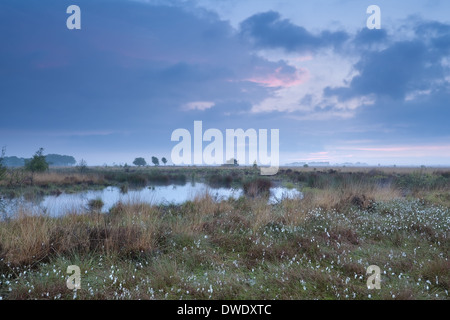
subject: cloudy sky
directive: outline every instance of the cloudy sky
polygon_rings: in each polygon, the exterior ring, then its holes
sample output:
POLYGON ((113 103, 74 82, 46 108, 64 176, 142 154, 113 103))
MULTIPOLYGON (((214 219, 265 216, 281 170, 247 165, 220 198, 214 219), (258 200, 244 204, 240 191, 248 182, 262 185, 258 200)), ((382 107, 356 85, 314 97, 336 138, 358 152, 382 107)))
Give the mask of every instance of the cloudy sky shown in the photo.
POLYGON ((33 1, 1 0, 0 8, 0 146, 7 146, 7 155, 30 157, 40 146, 48 153, 69 154, 93 164, 131 163, 138 155, 150 160, 151 156, 168 157, 176 143, 171 141, 171 133, 178 128, 185 128, 192 132, 195 119, 203 121, 203 129, 280 129, 280 163, 322 161, 334 163, 363 162, 373 165, 450 165, 450 2, 442 0, 375 1, 351 0, 229 0, 81 1, 73 0, 33 1), (81 7, 81 30, 68 30, 66 8, 73 3, 81 7), (381 30, 368 30, 366 8, 373 3, 381 8, 381 30))

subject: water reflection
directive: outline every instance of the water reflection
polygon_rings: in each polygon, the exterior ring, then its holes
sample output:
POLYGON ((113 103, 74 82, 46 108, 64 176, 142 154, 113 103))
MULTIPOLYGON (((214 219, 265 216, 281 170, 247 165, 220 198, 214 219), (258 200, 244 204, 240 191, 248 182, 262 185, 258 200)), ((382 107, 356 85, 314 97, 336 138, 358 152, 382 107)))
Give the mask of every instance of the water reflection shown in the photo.
MULTIPOLYGON (((32 200, 25 200, 24 197, 11 199, 2 199, 0 206, 0 211, 9 215, 16 213, 21 210, 35 214, 47 214, 51 216, 59 216, 70 213, 80 213, 88 211, 88 202, 95 199, 101 199, 104 204, 101 210, 103 212, 107 212, 118 202, 144 202, 155 205, 166 204, 180 204, 189 200, 193 200, 198 195, 203 195, 207 193, 213 197, 216 201, 226 200, 230 198, 236 199, 243 196, 243 190, 232 188, 212 188, 203 183, 190 183, 183 185, 151 186, 140 189, 131 189, 126 193, 121 192, 120 188, 116 187, 108 187, 102 190, 90 190, 73 194, 50 195, 32 200)), ((281 187, 271 188, 271 194, 267 203, 275 203, 286 197, 290 198, 297 197, 301 197, 301 193, 295 189, 289 189, 281 187)))

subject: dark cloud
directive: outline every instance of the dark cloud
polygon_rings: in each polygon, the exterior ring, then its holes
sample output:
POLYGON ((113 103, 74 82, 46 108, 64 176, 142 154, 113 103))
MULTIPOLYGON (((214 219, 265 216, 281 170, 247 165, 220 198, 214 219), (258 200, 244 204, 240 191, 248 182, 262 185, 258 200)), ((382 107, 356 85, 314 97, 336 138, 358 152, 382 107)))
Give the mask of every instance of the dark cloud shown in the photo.
MULTIPOLYGON (((175 128, 192 128, 193 120, 204 120, 204 127, 227 128, 283 128, 281 147, 288 151, 309 143, 314 146, 333 139, 334 133, 356 125, 365 128, 373 123, 394 130, 401 135, 415 137, 421 135, 430 139, 437 135, 448 135, 449 102, 448 67, 440 62, 450 54, 450 26, 442 23, 418 21, 411 29, 413 36, 402 41, 383 30, 363 29, 353 35, 340 31, 325 30, 316 34, 281 17, 279 13, 271 11, 254 15, 243 21, 238 31, 214 14, 180 1, 155 5, 136 1, 75 1, 82 8, 82 30, 70 31, 66 29, 66 9, 73 1, 59 0, 21 2, 14 0, 2 0, 0 4, 0 103, 1 107, 0 144, 17 145, 27 149, 27 156, 42 145, 49 151, 71 154, 71 150, 99 153, 114 150, 125 151, 171 148, 170 135, 175 128), (287 119, 294 114, 279 112, 253 114, 246 112, 266 98, 276 96, 278 88, 301 83, 303 72, 284 61, 270 61, 254 53, 255 49, 279 48, 288 52, 317 53, 331 49, 342 57, 360 57, 354 68, 357 74, 346 86, 325 89, 325 96, 337 96, 341 102, 367 95, 374 96, 375 104, 357 108, 355 118, 302 121, 287 119), (215 103, 210 109, 186 111, 182 106, 191 102, 215 103), (317 134, 317 140, 303 139, 312 132, 317 134)), ((317 113, 338 113, 334 105, 327 103, 316 107, 316 93, 304 97, 299 103, 308 106, 317 113)), ((374 132, 366 133, 366 139, 373 137, 374 132)), ((308 71, 314 77, 314 69, 308 71)))
POLYGON ((347 33, 342 31, 333 32, 329 31, 324 31, 318 35, 314 35, 303 27, 295 25, 286 19, 282 19, 279 13, 272 11, 253 15, 240 24, 241 36, 253 42, 254 45, 259 48, 281 48, 287 51, 299 51, 301 52, 310 51, 314 52, 321 48, 328 47, 338 47, 344 43, 349 37, 347 33))
POLYGON ((233 123, 232 127, 248 127, 250 116, 243 116, 243 112, 249 111, 252 105, 271 95, 276 88, 268 86, 265 79, 279 79, 279 83, 294 82, 301 75, 284 61, 272 62, 254 54, 252 47, 244 42, 228 22, 222 21, 214 14, 198 8, 164 4, 154 5, 132 1, 96 1, 80 0, 75 3, 80 6, 82 18, 81 30, 66 29, 67 8, 74 1, 58 0, 23 2, 5 0, 0 2, 0 103, 2 112, 0 122, 0 146, 8 145, 8 151, 19 154, 17 150, 26 150, 26 154, 42 146, 49 152, 82 153, 98 153, 116 151, 124 152, 148 149, 168 149, 171 145, 170 137, 173 130, 182 127, 191 127, 194 120, 203 120, 206 125, 219 127, 220 123, 233 123), (215 107, 204 111, 185 111, 182 105, 197 101, 212 101, 215 107))
POLYGON ((358 32, 354 38, 354 44, 358 47, 365 46, 369 46, 378 44, 383 43, 388 39, 388 35, 386 30, 384 29, 373 29, 363 28, 358 32))
POLYGON ((426 21, 418 24, 414 29, 416 36, 429 45, 433 53, 437 54, 437 56, 450 54, 450 25, 442 23, 435 21, 426 21))
POLYGON ((450 32, 450 25, 446 24, 436 21, 419 21, 414 27, 415 34, 421 37, 427 38, 431 37, 433 38, 445 35, 448 35, 450 32))
POLYGON ((140 126, 166 126, 177 118, 183 119, 186 114, 180 114, 180 106, 191 101, 247 101, 246 106, 256 102, 269 95, 273 89, 248 79, 269 77, 276 73, 278 77, 292 81, 298 76, 296 69, 289 66, 284 61, 272 62, 252 54, 252 48, 241 41, 232 27, 215 15, 200 9, 187 9, 182 6, 151 5, 132 1, 77 1, 82 13, 82 30, 70 30, 66 29, 66 8, 73 2, 61 0, 27 4, 8 0, 1 2, 0 39, 2 46, 0 53, 0 84, 2 88, 0 104, 6 106, 3 119, 10 119, 2 127, 44 128, 117 128, 134 130, 140 126))
POLYGON ((383 42, 385 49, 363 49, 360 60, 353 66, 358 73, 350 82, 348 86, 335 88, 328 87, 324 91, 325 96, 336 96, 343 102, 356 98, 369 95, 375 99, 374 104, 358 108, 355 115, 355 121, 360 123, 381 125, 396 139, 428 139, 448 134, 448 125, 447 120, 450 115, 448 104, 450 97, 450 86, 447 78, 450 74, 450 67, 443 62, 443 58, 448 58, 448 43, 447 38, 450 34, 450 25, 434 22, 428 22, 418 21, 412 29, 415 35, 407 41, 392 41, 384 35, 370 35, 371 30, 359 33, 355 38, 355 48, 367 42, 360 39, 376 39, 383 42))
POLYGON ((450 110, 447 103, 450 99, 450 93, 441 91, 419 96, 412 100, 404 101, 394 100, 388 97, 378 99, 377 103, 373 105, 358 109, 356 114, 354 123, 358 123, 363 126, 376 125, 385 130, 380 130, 378 138, 383 141, 403 141, 408 142, 421 141, 428 143, 448 136, 448 119, 450 116, 450 110))
POLYGON ((356 93, 364 95, 368 94, 387 95, 396 98, 404 98, 405 94, 410 91, 416 89, 423 89, 424 83, 428 79, 426 63, 426 47, 421 43, 416 41, 414 42, 399 42, 380 52, 373 52, 362 58, 354 67, 361 73, 352 79, 350 86, 356 93))
POLYGON ((449 72, 448 66, 442 65, 442 60, 448 53, 449 45, 447 39, 450 35, 450 26, 439 23, 420 23, 414 28, 416 37, 406 41, 398 41, 389 43, 386 38, 386 33, 370 34, 376 30, 361 31, 355 38, 354 42, 357 48, 362 43, 367 43, 371 41, 384 41, 385 48, 381 50, 366 50, 362 52, 360 60, 355 64, 354 69, 359 73, 351 81, 348 87, 334 88, 325 88, 325 95, 336 95, 343 101, 359 96, 372 94, 376 97, 385 96, 395 99, 401 100, 415 91, 434 90, 439 89, 440 84, 449 72))

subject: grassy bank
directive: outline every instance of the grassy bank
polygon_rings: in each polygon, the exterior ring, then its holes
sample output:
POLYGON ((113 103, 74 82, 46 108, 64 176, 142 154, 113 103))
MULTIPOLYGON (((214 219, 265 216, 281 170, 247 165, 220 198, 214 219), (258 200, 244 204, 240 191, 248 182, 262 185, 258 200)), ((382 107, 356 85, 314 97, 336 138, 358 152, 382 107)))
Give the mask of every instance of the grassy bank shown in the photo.
POLYGON ((355 188, 360 190, 382 186, 392 186, 404 195, 421 196, 429 196, 431 192, 435 192, 434 198, 441 198, 441 203, 450 205, 450 199, 440 196, 440 191, 450 190, 450 170, 427 168, 301 168, 281 168, 276 175, 261 179, 258 169, 247 167, 141 167, 91 167, 81 174, 76 168, 52 168, 48 172, 31 174, 19 168, 9 170, 4 179, 0 181, 0 194, 10 197, 17 197, 23 195, 44 195, 76 192, 93 189, 98 189, 108 186, 117 186, 125 190, 129 187, 140 187, 148 185, 167 185, 171 184, 180 185, 191 182, 203 182, 212 187, 243 188, 251 193, 258 190, 262 186, 264 190, 269 186, 281 184, 291 187, 301 189, 309 188, 318 190, 355 188))
MULTIPOLYGON (((447 200, 448 190, 438 183, 423 185, 419 189, 408 188, 409 192, 395 180, 379 182, 378 173, 363 173, 362 179, 353 173, 351 179, 344 173, 326 171, 320 174, 329 178, 328 185, 322 185, 313 179, 311 184, 295 171, 283 170, 276 179, 294 184, 303 183, 304 199, 287 200, 268 206, 265 198, 256 196, 216 203, 207 195, 200 195, 193 201, 177 206, 152 206, 141 203, 119 203, 107 214, 69 214, 60 218, 34 217, 23 211, 14 219, 0 222, 0 296, 4 299, 291 299, 448 299, 450 281, 449 242, 450 210, 447 200), (81 269, 81 289, 75 293, 66 288, 66 270, 68 265, 78 265, 81 269), (366 268, 375 264, 382 270, 380 290, 367 290, 366 268)), ((317 175, 313 170, 306 174, 317 175)))

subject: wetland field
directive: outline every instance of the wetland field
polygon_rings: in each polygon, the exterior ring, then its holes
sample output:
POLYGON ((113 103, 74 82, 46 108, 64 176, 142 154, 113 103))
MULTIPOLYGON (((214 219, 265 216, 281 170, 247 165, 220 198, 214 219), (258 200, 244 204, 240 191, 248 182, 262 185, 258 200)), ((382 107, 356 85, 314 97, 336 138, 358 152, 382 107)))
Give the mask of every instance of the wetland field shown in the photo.
POLYGON ((450 168, 306 168, 300 167, 281 168, 275 176, 261 177, 257 169, 249 167, 162 167, 89 167, 81 173, 75 168, 52 168, 44 173, 29 174, 21 169, 9 169, 0 183, 0 300, 32 299, 83 299, 254 300, 313 300, 427 299, 449 300, 450 280, 450 168), (77 290, 69 290, 66 282, 68 278, 67 266, 78 265, 81 272, 81 287, 77 290), (368 266, 378 266, 380 270, 380 289, 368 290, 368 266))

